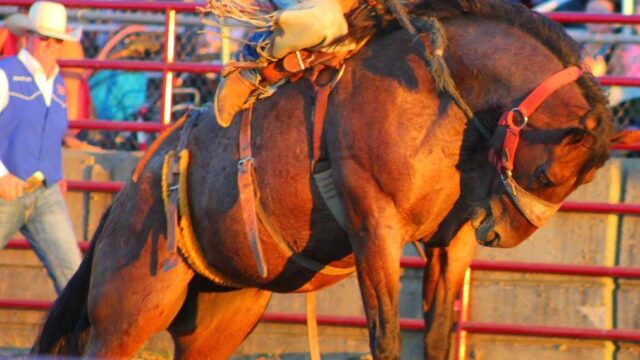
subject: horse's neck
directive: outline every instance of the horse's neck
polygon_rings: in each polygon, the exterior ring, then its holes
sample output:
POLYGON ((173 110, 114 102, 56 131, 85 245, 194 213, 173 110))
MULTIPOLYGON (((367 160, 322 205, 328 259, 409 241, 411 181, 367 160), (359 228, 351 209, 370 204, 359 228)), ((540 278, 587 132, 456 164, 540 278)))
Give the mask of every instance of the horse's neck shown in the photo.
POLYGON ((445 56, 453 77, 463 98, 474 111, 480 111, 491 108, 507 108, 517 103, 534 87, 541 82, 549 75, 563 67, 560 61, 542 44, 536 39, 516 28, 499 22, 486 19, 460 18, 447 21, 445 25, 448 41, 445 56))
POLYGON ((346 72, 338 87, 334 103, 339 107, 338 125, 357 130, 363 138, 374 139, 386 139, 384 144, 394 144, 393 151, 398 150, 403 151, 403 157, 412 157, 426 161, 432 161, 434 143, 448 156, 437 161, 455 163, 466 124, 466 117, 455 109, 456 105, 449 101, 448 96, 436 93, 427 62, 414 44, 415 38, 406 31, 398 31, 374 39, 348 63, 346 72))

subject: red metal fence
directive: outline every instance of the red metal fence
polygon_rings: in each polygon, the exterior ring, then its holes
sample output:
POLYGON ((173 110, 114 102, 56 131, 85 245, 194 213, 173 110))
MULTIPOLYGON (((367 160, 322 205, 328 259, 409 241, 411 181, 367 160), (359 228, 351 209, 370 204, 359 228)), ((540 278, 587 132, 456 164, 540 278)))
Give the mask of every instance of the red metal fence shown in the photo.
MULTIPOLYGON (((161 121, 154 123, 115 122, 87 119, 71 122, 70 127, 78 129, 113 130, 153 132, 161 131, 169 125, 167 110, 171 101, 171 80, 173 72, 189 72, 196 73, 221 72, 220 64, 184 63, 173 62, 176 22, 176 12, 195 12, 201 4, 197 3, 122 1, 57 0, 71 8, 84 8, 122 10, 161 11, 165 13, 166 38, 163 62, 139 61, 120 61, 68 60, 59 62, 62 67, 78 67, 94 69, 119 69, 133 71, 155 71, 163 73, 163 88, 161 121)), ((466 342, 465 332, 545 337, 556 337, 640 342, 640 330, 598 329, 553 327, 512 324, 482 323, 468 321, 468 312, 470 272, 468 270, 459 305, 458 340, 458 358, 464 358, 466 342)), ((640 268, 565 265, 561 264, 542 264, 474 260, 470 269, 476 271, 488 270, 493 271, 524 272, 581 276, 597 276, 640 279, 640 268)), ((603 23, 640 24, 640 16, 607 15, 567 12, 547 14, 553 19, 561 22, 574 23, 594 22, 603 23)), ((629 204, 587 203, 565 202, 562 211, 640 215, 640 205, 629 204)), ((68 180, 69 190, 78 191, 117 192, 122 186, 122 182, 100 182, 68 180)), ((0 299, 0 308, 45 310, 51 305, 47 301, 11 299, 0 299)), ((363 317, 318 316, 320 325, 366 327, 366 322, 363 317)), ((264 321, 302 324, 307 321, 304 314, 284 314, 270 313, 263 316, 264 321)), ((640 78, 606 76, 599 78, 601 85, 640 86, 640 78)), ((402 330, 423 331, 425 326, 420 319, 401 319, 402 330)), ((415 258, 403 258, 402 265, 408 268, 424 268, 422 260, 415 258)), ((7 247, 15 249, 26 249, 30 246, 23 240, 12 240, 7 247)), ((4 0, 3 5, 30 5, 34 0, 4 0)), ((619 150, 640 151, 640 145, 615 147, 619 150)), ((81 243, 81 247, 86 249, 87 243, 81 243)))

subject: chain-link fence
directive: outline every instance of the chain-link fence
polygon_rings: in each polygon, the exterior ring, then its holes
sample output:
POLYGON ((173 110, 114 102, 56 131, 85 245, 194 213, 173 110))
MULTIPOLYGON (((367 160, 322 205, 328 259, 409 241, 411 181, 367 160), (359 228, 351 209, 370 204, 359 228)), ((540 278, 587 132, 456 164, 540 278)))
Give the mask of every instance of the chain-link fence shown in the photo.
MULTIPOLYGON (((103 10, 90 13, 95 20, 86 25, 82 41, 82 45, 86 59, 115 60, 133 60, 162 61, 165 37, 164 14, 160 13, 132 11, 109 11, 103 10)), ((104 120, 147 121, 159 121, 161 114, 162 98, 162 74, 158 72, 137 72, 118 70, 85 71, 93 105, 91 117, 104 120)), ((203 26, 199 15, 179 14, 176 35, 175 61, 212 63, 220 61, 220 38, 214 35, 219 29, 203 26)), ((217 74, 205 74, 175 73, 174 80, 172 119, 175 120, 187 110, 212 100, 217 83, 217 74)), ((92 131, 79 135, 106 148, 137 149, 140 143, 149 141, 147 134, 135 134, 127 132, 106 132, 92 131)), ((79 11, 77 18, 82 19, 82 13, 79 11)))

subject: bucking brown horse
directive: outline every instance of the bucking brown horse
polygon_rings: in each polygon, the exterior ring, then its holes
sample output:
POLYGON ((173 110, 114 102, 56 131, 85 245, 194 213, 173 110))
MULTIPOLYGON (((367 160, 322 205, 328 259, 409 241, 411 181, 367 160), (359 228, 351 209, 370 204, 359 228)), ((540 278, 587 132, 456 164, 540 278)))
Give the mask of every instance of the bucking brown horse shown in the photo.
POLYGON ((270 224, 260 221, 258 230, 267 272, 264 278, 258 271, 246 232, 237 179, 240 156, 238 148, 239 120, 227 129, 218 128, 209 105, 190 115, 194 124, 187 147, 190 152, 186 191, 191 222, 205 265, 220 281, 210 281, 181 256, 174 267, 162 267, 170 253, 161 173, 165 154, 175 149, 185 127, 183 121, 161 141, 135 181, 128 181, 103 219, 82 265, 53 306, 33 351, 54 354, 84 354, 90 357, 131 358, 152 334, 167 329, 176 343, 176 357, 198 359, 227 359, 261 319, 272 292, 306 292, 329 286, 346 277, 346 271, 322 272, 304 264, 313 262, 334 270, 356 268, 369 330, 371 351, 375 359, 396 359, 401 356, 398 305, 401 248, 410 240, 444 247, 456 236, 451 247, 430 252, 432 263, 425 278, 425 300, 433 309, 428 315, 427 356, 445 358, 451 321, 448 308, 462 273, 454 265, 457 260, 465 267, 470 260, 469 246, 456 246, 474 237, 483 245, 507 247, 520 243, 548 219, 572 190, 591 179, 596 169, 605 163, 613 136, 605 98, 591 75, 578 69, 582 61, 579 47, 558 25, 519 6, 497 1, 439 0, 412 9, 412 22, 419 31, 428 33, 418 38, 392 26, 377 33, 363 49, 347 61, 345 73, 331 94, 324 127, 323 146, 337 196, 346 216, 344 229, 331 214, 312 176, 309 155, 314 91, 305 79, 282 86, 275 95, 254 105, 251 143, 258 202, 270 224), (281 250, 274 232, 293 253, 281 250))

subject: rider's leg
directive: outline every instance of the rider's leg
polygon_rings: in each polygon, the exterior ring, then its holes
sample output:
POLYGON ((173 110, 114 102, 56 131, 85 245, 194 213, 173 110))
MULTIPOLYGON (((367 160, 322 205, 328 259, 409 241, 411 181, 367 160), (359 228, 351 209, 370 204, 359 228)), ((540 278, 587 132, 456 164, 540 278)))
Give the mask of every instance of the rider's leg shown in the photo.
MULTIPOLYGON (((229 126, 235 116, 245 105, 250 95, 256 90, 260 88, 261 77, 258 69, 234 69, 224 74, 220 80, 214 100, 214 111, 216 120, 220 126, 225 127, 229 126)), ((259 52, 255 44, 259 46, 268 38, 272 35, 272 31, 264 31, 252 34, 240 53, 235 55, 235 61, 240 62, 257 62, 262 61, 266 63, 262 52, 259 52)))
MULTIPOLYGON (((330 44, 347 34, 348 26, 343 14, 342 3, 338 0, 312 0, 296 1, 282 0, 275 3, 281 9, 277 12, 274 25, 275 30, 261 31, 253 34, 236 59, 241 62, 262 62, 267 63, 283 57, 290 53, 304 49, 312 49, 321 48, 330 44)), ((264 89, 264 84, 257 69, 251 70, 235 69, 225 75, 219 84, 214 101, 214 109, 217 121, 221 126, 226 127, 231 123, 236 113, 244 107, 249 97, 255 90, 264 89)), ((349 9, 352 5, 345 5, 349 9)))

